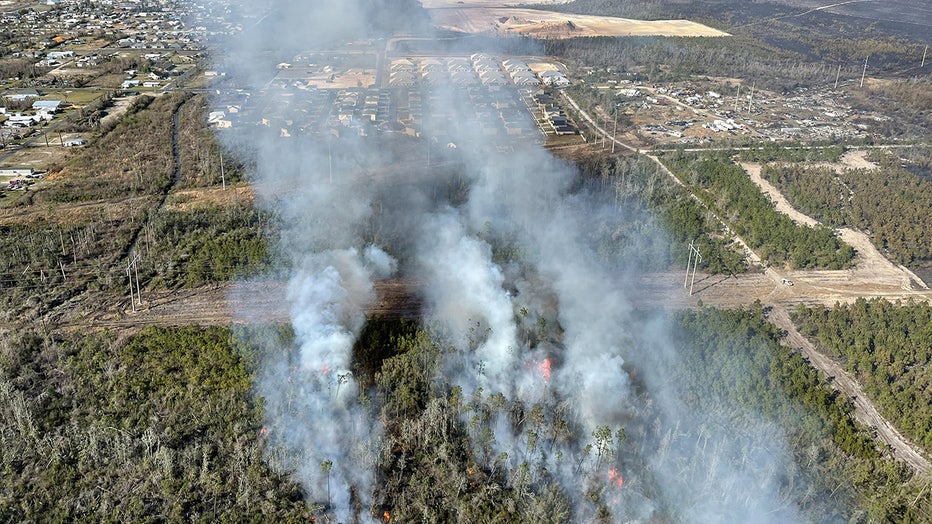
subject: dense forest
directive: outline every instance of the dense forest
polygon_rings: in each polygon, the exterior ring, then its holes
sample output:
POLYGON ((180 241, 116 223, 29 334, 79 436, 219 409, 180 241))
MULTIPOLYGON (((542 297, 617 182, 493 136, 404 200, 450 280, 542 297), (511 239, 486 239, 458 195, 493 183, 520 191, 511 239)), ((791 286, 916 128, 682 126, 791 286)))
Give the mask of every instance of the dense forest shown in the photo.
MULTIPOLYGON (((639 394, 637 417, 608 437, 575 434, 573 406, 520 406, 503 396, 464 400, 438 373, 447 347, 434 335, 409 322, 371 319, 354 350, 354 373, 367 390, 368 413, 384 425, 373 505, 355 512, 398 521, 567 522, 577 511, 562 486, 529 459, 509 471, 480 445, 502 411, 519 428, 537 435, 535 446, 546 447, 550 439, 581 439, 625 466, 633 487, 662 482, 689 485, 715 453, 701 445, 703 432, 716 433, 715 423, 760 425, 759 418, 784 429, 790 454, 779 489, 783 497, 811 521, 902 521, 922 519, 932 500, 924 485, 873 447, 871 436, 852 421, 846 400, 838 397, 796 353, 778 344, 779 332, 766 322, 766 312, 759 304, 745 311, 704 309, 676 314, 672 321, 671 341, 677 349, 664 361, 670 383, 686 410, 707 414, 693 430, 693 422, 664 420, 660 401, 646 389, 639 394), (666 479, 641 454, 663 453, 683 474, 666 479), (669 431, 688 432, 671 439, 669 431)), ((231 520, 330 521, 325 493, 304 493, 291 481, 275 447, 275 421, 263 421, 263 401, 252 394, 251 384, 270 351, 290 351, 291 330, 270 326, 266 328, 150 328, 125 337, 112 333, 66 334, 34 329, 0 333, 0 460, 6 481, 0 496, 0 520, 38 519, 112 521, 231 520)), ((752 455, 772 448, 771 440, 734 436, 752 455)), ((678 503, 659 506, 657 518, 676 518, 678 503)), ((590 491, 595 509, 607 491, 590 491)))
POLYGON ((783 264, 795 268, 816 268, 839 269, 849 266, 854 256, 854 250, 836 238, 827 227, 814 228, 796 225, 789 217, 776 211, 769 199, 765 197, 742 169, 733 163, 725 152, 697 155, 675 152, 663 157, 663 162, 711 208, 730 225, 732 229, 765 259, 772 264, 783 264))
POLYGON ((602 254, 626 252, 628 257, 639 257, 639 268, 662 271, 673 265, 686 265, 688 245, 692 241, 704 255, 700 265, 703 270, 715 274, 745 272, 748 268, 745 258, 730 238, 721 234, 720 225, 711 214, 647 159, 618 156, 589 155, 575 160, 584 179, 593 188, 593 192, 599 192, 611 198, 623 209, 642 208, 643 215, 630 212, 624 221, 614 224, 612 232, 601 240, 602 254), (645 234, 644 225, 637 216, 654 216, 660 231, 652 235, 645 234), (652 239, 656 242, 650 246, 630 244, 634 242, 646 242, 652 239), (670 241, 659 241, 663 236, 670 241))
POLYGON ((903 168, 890 165, 871 170, 853 169, 836 170, 829 167, 814 167, 798 164, 769 164, 762 169, 762 176, 775 185, 797 209, 830 226, 847 226, 866 231, 878 248, 899 263, 908 264, 932 259, 932 231, 928 226, 928 213, 932 206, 932 181, 922 180, 903 168))
POLYGON ((761 163, 772 162, 838 162, 845 151, 844 147, 840 145, 827 145, 819 146, 813 145, 805 146, 799 143, 785 142, 769 142, 737 151, 737 157, 740 161, 761 163))
POLYGON ((928 452, 932 450, 932 325, 932 307, 927 303, 892 303, 878 299, 868 300, 858 299, 854 304, 839 305, 832 309, 799 307, 794 318, 800 325, 803 333, 819 341, 824 351, 840 359, 847 370, 857 378, 883 415, 895 425, 901 432, 928 452))
POLYGON ((261 402, 251 397, 250 349, 234 342, 227 328, 181 328, 166 330, 149 329, 127 338, 112 334, 68 335, 37 331, 0 334, 0 453, 4 482, 0 497, 0 521, 38 521, 151 522, 188 520, 205 521, 308 521, 311 513, 296 485, 271 471, 263 460, 264 442, 259 436, 261 425, 261 402))

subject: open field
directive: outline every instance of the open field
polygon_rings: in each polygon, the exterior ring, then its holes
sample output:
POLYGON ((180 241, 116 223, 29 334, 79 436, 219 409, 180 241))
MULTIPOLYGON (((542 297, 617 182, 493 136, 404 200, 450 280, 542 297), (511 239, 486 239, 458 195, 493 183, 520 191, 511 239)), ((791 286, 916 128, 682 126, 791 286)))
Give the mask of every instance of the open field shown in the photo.
POLYGON ((577 15, 529 9, 497 8, 483 8, 434 9, 429 12, 435 25, 444 29, 466 33, 478 33, 519 34, 542 38, 566 38, 608 36, 612 37, 637 36, 723 37, 729 34, 688 20, 665 20, 645 21, 610 17, 577 15))
POLYGON ((504 0, 421 0, 422 6, 426 9, 451 8, 476 7, 501 7, 516 6, 539 5, 551 5, 571 3, 574 0, 514 0, 510 1, 504 0))

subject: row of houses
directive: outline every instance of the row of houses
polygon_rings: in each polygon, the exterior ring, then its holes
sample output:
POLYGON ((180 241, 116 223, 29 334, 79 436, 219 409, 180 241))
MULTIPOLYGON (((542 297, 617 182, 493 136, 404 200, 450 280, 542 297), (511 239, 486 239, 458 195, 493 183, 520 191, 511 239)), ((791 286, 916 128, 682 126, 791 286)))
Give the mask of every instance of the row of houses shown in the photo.
POLYGON ((542 84, 559 87, 570 85, 568 78, 557 70, 545 71, 538 75, 533 72, 525 60, 517 59, 507 59, 501 62, 493 56, 482 53, 475 53, 467 59, 462 57, 441 58, 431 57, 417 59, 413 58, 399 58, 391 63, 389 71, 389 86, 394 87, 412 87, 417 84, 432 85, 449 85, 467 87, 476 85, 501 86, 512 84, 522 87, 538 86, 542 84))
POLYGON ((546 120, 552 132, 558 135, 570 135, 577 134, 578 130, 570 121, 564 111, 555 101, 550 94, 543 92, 538 92, 531 97, 546 120))

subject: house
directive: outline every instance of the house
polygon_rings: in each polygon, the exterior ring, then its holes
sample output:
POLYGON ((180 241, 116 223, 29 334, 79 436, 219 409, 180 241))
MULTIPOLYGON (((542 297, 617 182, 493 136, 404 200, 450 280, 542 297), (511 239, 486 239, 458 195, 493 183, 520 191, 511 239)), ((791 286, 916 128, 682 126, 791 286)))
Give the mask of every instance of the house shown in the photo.
POLYGON ((42 117, 38 115, 24 115, 17 113, 17 114, 9 116, 7 120, 4 122, 4 126, 9 127, 18 127, 22 128, 31 127, 32 125, 41 121, 42 117))
POLYGON ((36 90, 34 89, 20 89, 16 90, 12 90, 8 91, 3 96, 13 101, 24 101, 30 98, 36 98, 42 95, 36 90))
POLYGON ((34 175, 35 172, 33 168, 17 167, 4 167, 0 169, 0 176, 15 177, 24 176, 22 177, 30 176, 34 175))
POLYGON ((88 141, 83 138, 70 138, 63 141, 63 147, 78 147, 86 145, 88 141))
POLYGON ((538 75, 545 85, 560 87, 568 86, 570 82, 568 78, 564 74, 557 71, 544 71, 538 75))
POLYGON ((32 105, 32 110, 53 114, 57 112, 62 103, 61 101, 57 100, 41 100, 39 101, 35 101, 32 105))
POLYGON ((48 60, 60 60, 66 58, 71 58, 75 56, 75 51, 49 51, 46 56, 48 60))
POLYGON ((389 83, 393 86, 413 86, 415 83, 415 77, 412 73, 404 71, 393 71, 390 75, 389 83))

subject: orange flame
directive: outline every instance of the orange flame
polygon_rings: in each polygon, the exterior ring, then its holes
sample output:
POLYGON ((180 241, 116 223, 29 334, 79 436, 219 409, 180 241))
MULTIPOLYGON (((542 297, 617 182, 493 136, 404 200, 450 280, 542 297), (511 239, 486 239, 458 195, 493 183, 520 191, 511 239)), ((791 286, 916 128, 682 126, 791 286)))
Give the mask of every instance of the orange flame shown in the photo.
POLYGON ((389 511, 384 511, 383 516, 383 521, 387 523, 390 522, 390 515, 389 511))
POLYGON ((267 428, 263 426, 260 430, 258 436, 261 438, 266 436, 268 432, 267 428))
POLYGON ((546 358, 538 364, 537 367, 544 381, 549 381, 551 374, 551 362, 549 358, 546 358))
POLYGON ((618 471, 616 467, 609 470, 608 474, 610 482, 618 486, 618 487, 622 487, 624 483, 622 476, 618 471))

